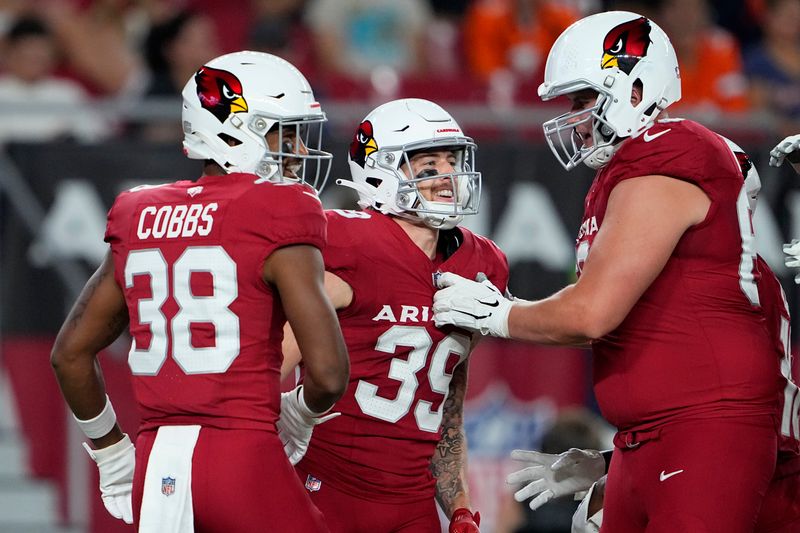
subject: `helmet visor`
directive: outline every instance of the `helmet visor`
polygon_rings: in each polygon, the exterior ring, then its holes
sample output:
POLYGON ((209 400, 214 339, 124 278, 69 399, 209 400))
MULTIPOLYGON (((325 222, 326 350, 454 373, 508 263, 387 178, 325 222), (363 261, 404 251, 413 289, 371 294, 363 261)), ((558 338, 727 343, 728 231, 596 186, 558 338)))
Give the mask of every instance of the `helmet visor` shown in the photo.
POLYGON ((324 114, 311 116, 282 118, 256 114, 251 120, 249 126, 251 130, 265 137, 267 148, 264 159, 260 163, 256 173, 262 176, 269 176, 272 181, 294 181, 307 183, 320 193, 327 182, 333 157, 331 153, 322 150, 323 126, 327 120, 324 114), (268 124, 273 124, 271 128, 267 129, 268 124))
POLYGON ((434 142, 408 144, 402 147, 402 156, 396 172, 403 177, 398 186, 396 202, 398 207, 409 213, 448 216, 459 216, 477 214, 480 202, 481 190, 481 174, 475 170, 475 158, 476 146, 469 137, 455 139, 439 139, 434 142), (412 177, 408 177, 404 169, 413 169, 412 160, 416 154, 443 151, 452 152, 455 157, 452 172, 442 173, 433 168, 424 168, 412 177))
POLYGON ((566 170, 571 170, 584 161, 596 151, 600 149, 614 144, 618 137, 614 129, 604 118, 611 99, 608 94, 600 92, 593 106, 586 108, 568 112, 548 121, 543 124, 544 135, 553 154, 566 170), (586 147, 586 140, 578 131, 591 131, 591 144, 586 147))

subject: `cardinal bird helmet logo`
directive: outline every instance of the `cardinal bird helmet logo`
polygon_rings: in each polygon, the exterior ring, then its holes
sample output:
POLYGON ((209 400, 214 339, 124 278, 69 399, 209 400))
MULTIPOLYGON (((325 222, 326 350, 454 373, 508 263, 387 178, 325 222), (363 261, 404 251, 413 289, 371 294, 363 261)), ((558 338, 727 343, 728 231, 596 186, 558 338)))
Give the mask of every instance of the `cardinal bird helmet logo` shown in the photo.
POLYGON ((203 108, 212 113, 222 123, 233 113, 248 112, 248 105, 242 94, 242 85, 239 79, 233 74, 224 70, 204 66, 195 73, 195 81, 197 88, 197 94, 203 108))
POLYGON ((351 144, 349 152, 351 160, 356 163, 361 167, 364 168, 367 156, 378 150, 378 147, 373 135, 373 125, 368 119, 360 124, 351 144))
POLYGON ((649 20, 644 17, 636 19, 617 25, 605 37, 603 43, 603 55, 600 68, 604 69, 616 67, 628 75, 642 57, 646 56, 651 41, 650 37, 651 27, 649 20))

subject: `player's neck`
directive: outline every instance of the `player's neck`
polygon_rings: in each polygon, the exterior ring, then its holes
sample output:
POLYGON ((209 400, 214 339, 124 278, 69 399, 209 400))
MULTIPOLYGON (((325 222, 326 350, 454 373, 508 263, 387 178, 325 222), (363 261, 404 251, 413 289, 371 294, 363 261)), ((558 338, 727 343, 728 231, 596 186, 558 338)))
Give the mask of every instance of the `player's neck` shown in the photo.
POLYGON ((438 230, 431 228, 422 223, 418 223, 398 217, 391 217, 406 233, 409 237, 430 259, 434 259, 437 251, 438 235, 438 230))
POLYGON ((221 166, 216 163, 207 161, 204 165, 202 177, 209 176, 217 176, 224 175, 225 173, 221 166))

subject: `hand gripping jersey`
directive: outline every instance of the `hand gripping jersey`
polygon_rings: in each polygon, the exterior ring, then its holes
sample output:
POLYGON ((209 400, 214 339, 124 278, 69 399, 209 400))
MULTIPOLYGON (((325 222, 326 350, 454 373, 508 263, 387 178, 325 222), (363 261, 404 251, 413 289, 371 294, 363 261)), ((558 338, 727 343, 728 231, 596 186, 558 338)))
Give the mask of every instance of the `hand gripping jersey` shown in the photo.
POLYGON ((763 259, 759 255, 758 260, 758 269, 761 275, 761 279, 758 285, 760 298, 766 319, 768 328, 772 337, 774 349, 773 353, 777 354, 780 364, 781 375, 783 379, 783 389, 780 393, 779 410, 779 448, 781 452, 793 454, 800 453, 800 422, 798 410, 800 406, 800 395, 795 381, 797 373, 791 351, 790 338, 791 340, 790 326, 791 320, 784 292, 778 279, 763 259))
POLYGON ((504 254, 490 241, 462 228, 453 230, 461 242, 457 250, 441 263, 431 261, 390 217, 373 211, 328 211, 328 244, 324 251, 326 270, 340 277, 352 287, 354 294, 352 304, 337 313, 351 360, 349 387, 335 407, 342 415, 316 427, 310 446, 301 467, 317 479, 338 489, 369 500, 400 503, 432 498, 434 481, 429 471, 430 460, 439 441, 443 407, 454 368, 468 356, 471 338, 465 330, 434 327, 431 308, 434 291, 433 276, 438 270, 454 272, 472 280, 481 271, 501 290, 506 290, 508 267, 504 254))
POLYGON ((750 216, 740 167, 722 138, 699 124, 686 120, 662 120, 639 136, 624 142, 609 164, 598 172, 586 198, 584 219, 576 241, 578 274, 601 227, 611 190, 623 180, 650 175, 665 175, 691 183, 701 188, 712 202, 705 220, 686 231, 661 272, 616 330, 593 343, 595 393, 604 417, 621 430, 640 429, 672 418, 757 415, 774 412, 776 394, 782 389, 778 358, 769 356, 775 350, 766 328, 757 285, 758 277, 750 216))
POLYGON ((257 182, 252 174, 230 174, 154 187, 144 186, 120 194, 109 213, 105 240, 111 244, 117 283, 123 288, 128 308, 133 343, 129 355, 135 393, 141 407, 142 430, 164 425, 193 424, 220 428, 274 430, 279 411, 280 347, 285 316, 270 287, 261 280, 262 263, 276 248, 292 244, 307 244, 320 248, 324 247, 326 223, 321 205, 312 189, 304 185, 257 182))

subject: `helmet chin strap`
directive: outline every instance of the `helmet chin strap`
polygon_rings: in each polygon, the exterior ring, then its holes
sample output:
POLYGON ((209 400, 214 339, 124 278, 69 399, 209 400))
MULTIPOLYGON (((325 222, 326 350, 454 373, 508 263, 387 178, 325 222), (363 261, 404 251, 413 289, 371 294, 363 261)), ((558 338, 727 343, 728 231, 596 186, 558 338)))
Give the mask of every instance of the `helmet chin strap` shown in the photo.
POLYGON ((260 183, 268 181, 281 181, 279 180, 275 180, 275 176, 280 173, 281 169, 279 162, 269 159, 262 159, 257 165, 254 173, 260 178, 256 181, 260 183))

